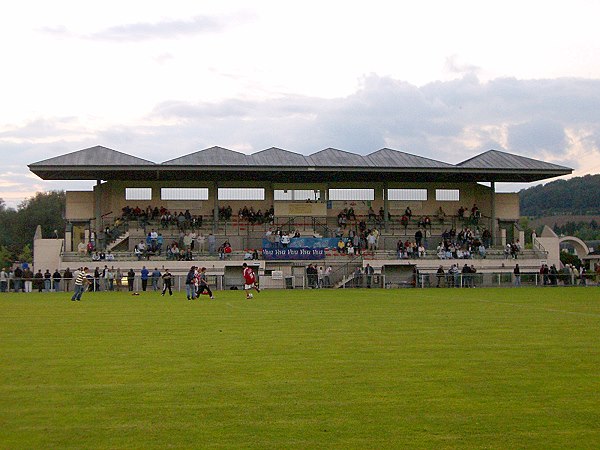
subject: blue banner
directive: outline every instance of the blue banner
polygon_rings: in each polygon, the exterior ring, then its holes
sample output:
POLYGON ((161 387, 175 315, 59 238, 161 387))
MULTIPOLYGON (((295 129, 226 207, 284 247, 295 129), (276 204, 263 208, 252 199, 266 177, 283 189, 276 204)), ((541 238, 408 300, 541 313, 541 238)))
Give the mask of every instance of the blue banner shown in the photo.
MULTIPOLYGON (((329 248, 336 249, 340 238, 323 238, 301 237, 296 238, 291 238, 290 242, 286 248, 301 248, 320 249, 329 248)), ((283 249, 282 245, 275 242, 271 239, 263 239, 263 249, 283 249)))
POLYGON ((325 248, 287 248, 263 248, 262 253, 263 259, 268 260, 308 260, 325 259, 325 248))

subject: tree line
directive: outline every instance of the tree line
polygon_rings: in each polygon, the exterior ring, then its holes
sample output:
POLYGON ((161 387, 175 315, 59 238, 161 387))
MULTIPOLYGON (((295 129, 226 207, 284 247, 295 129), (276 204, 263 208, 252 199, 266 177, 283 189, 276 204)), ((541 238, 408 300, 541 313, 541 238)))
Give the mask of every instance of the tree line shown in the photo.
POLYGON ((559 180, 519 191, 520 205, 521 216, 531 216, 535 217, 570 214, 575 215, 587 215, 600 214, 600 174, 573 178, 566 180, 559 180))
POLYGON ((0 264, 4 267, 9 267, 14 261, 27 262, 32 262, 32 251, 34 234, 38 225, 42 226, 42 234, 44 238, 55 237, 64 238, 66 196, 64 191, 51 191, 49 192, 40 192, 20 203, 16 209, 8 207, 3 199, 0 199, 0 264))

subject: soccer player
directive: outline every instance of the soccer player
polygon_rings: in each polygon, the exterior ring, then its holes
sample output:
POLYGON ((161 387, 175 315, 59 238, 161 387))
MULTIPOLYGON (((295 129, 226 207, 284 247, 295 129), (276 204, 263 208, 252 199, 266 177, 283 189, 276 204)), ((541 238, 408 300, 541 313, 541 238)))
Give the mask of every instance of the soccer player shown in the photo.
POLYGON ((75 290, 73 295, 71 299, 73 301, 80 301, 85 288, 89 284, 89 280, 87 276, 88 268, 84 267, 81 271, 78 272, 75 281, 75 290))
POLYGON ((206 291, 210 297, 210 299, 214 299, 213 293, 212 292, 209 286, 207 281, 206 268, 202 267, 200 271, 198 279, 199 283, 197 294, 198 299, 202 295, 204 291, 206 291))
POLYGON ((167 268, 166 270, 165 268, 165 273, 162 274, 163 285, 162 294, 160 295, 164 296, 166 292, 168 288, 169 294, 171 297, 172 295, 172 275, 167 268))
POLYGON ((251 289, 255 289, 258 292, 260 292, 256 281, 256 277, 252 268, 247 265, 247 263, 243 263, 243 272, 244 284, 244 288, 246 295, 246 299, 252 298, 252 294, 250 292, 251 289))

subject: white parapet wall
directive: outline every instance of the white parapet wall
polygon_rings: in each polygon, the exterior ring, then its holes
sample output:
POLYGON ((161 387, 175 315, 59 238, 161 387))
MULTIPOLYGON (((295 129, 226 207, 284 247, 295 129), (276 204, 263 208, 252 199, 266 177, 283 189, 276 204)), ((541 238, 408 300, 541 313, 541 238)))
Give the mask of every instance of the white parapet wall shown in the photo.
POLYGON ((61 262, 61 255, 64 243, 63 239, 51 239, 35 238, 33 251, 34 259, 33 263, 36 273, 40 268, 43 273, 47 269, 53 272, 55 269, 60 268, 61 262))

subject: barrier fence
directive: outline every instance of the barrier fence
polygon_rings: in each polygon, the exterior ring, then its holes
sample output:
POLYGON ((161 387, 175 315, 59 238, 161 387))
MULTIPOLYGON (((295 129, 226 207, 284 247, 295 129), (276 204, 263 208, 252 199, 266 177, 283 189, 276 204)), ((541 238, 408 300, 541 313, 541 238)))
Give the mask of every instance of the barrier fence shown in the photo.
MULTIPOLYGON (((600 287, 600 277, 594 273, 586 274, 582 277, 571 274, 543 275, 538 273, 523 273, 518 277, 511 272, 491 272, 470 274, 456 273, 446 273, 442 274, 418 272, 407 278, 401 278, 377 274, 369 276, 365 274, 353 275, 348 271, 325 284, 322 279, 317 279, 304 275, 300 281, 297 275, 284 278, 294 278, 293 282, 286 282, 282 288, 293 289, 332 288, 453 288, 500 287, 520 287, 589 286, 600 287)), ((155 280, 150 276, 145 284, 138 274, 132 281, 124 277, 120 281, 101 278, 89 278, 88 291, 142 292, 147 291, 162 291, 163 287, 162 279, 155 280)), ((63 279, 59 282, 38 284, 34 281, 9 279, 5 284, 0 284, 0 292, 71 292, 74 288, 74 279, 63 279)), ((212 289, 219 290, 231 288, 231 280, 225 280, 225 275, 208 275, 208 281, 212 289)), ((176 292, 185 291, 186 275, 172 275, 172 290, 176 292)), ((267 285, 270 277, 263 275, 260 279, 267 285)), ((238 289, 242 287, 243 280, 240 278, 238 289)))

